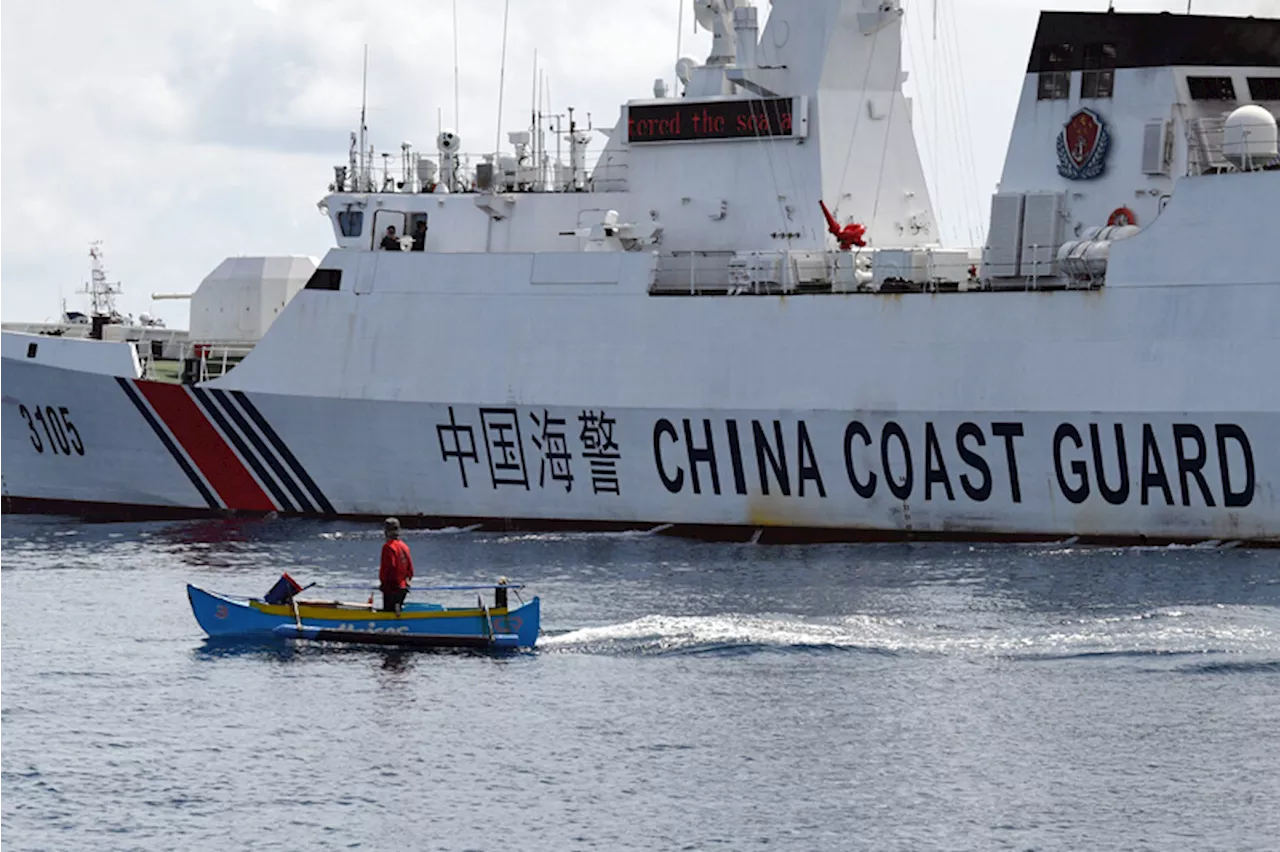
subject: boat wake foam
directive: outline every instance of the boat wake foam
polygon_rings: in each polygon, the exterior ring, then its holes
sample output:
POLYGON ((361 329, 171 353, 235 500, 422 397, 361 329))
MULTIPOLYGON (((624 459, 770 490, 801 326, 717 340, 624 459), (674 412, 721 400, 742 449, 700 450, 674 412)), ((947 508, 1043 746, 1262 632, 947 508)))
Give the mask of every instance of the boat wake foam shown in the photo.
POLYGON ((761 650, 843 649, 882 652, 893 650, 891 642, 874 640, 872 629, 851 629, 842 623, 827 623, 733 615, 705 617, 681 617, 652 615, 621 624, 587 628, 544 638, 541 644, 544 649, 608 653, 641 654, 739 653, 761 650))
POLYGON ((694 654, 739 654, 761 652, 853 652, 895 655, 945 656, 1035 661, 1039 660, 1183 657, 1189 655, 1241 655, 1256 659, 1280 659, 1280 627, 1274 615, 1246 607, 1190 607, 1161 609, 1116 616, 1011 621, 995 624, 926 624, 895 617, 858 614, 836 619, 810 619, 729 614, 703 617, 650 615, 623 623, 578 629, 544 637, 539 646, 548 651, 633 655, 694 654))

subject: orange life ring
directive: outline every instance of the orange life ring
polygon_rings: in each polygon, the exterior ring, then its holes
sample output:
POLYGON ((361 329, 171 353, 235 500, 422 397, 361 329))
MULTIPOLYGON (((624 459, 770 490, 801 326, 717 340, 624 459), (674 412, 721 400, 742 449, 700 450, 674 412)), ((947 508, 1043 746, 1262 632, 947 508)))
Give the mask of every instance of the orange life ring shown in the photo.
POLYGON ((1122 226, 1129 225, 1138 226, 1138 221, 1136 215, 1130 208, 1123 206, 1114 210, 1109 216, 1108 221, 1108 226, 1122 226))

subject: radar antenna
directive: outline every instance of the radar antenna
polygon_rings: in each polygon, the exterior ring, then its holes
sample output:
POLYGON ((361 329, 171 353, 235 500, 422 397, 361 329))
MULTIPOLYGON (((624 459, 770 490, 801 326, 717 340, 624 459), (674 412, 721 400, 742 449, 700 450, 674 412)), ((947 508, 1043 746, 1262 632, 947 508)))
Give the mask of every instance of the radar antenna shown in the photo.
POLYGON ((102 260, 101 240, 90 243, 89 255, 91 259, 91 279, 79 293, 86 294, 90 297, 91 313, 95 316, 117 316, 114 297, 121 293, 122 289, 119 282, 108 282, 102 260))

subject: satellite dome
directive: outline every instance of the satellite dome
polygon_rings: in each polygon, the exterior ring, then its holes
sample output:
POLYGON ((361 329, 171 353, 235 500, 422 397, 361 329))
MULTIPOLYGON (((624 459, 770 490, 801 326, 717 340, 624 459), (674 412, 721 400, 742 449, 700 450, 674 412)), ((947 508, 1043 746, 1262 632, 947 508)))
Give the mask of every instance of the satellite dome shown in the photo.
POLYGON ((1236 108, 1225 120, 1223 135, 1223 156, 1238 169, 1249 171, 1267 166, 1276 161, 1279 154, 1277 120, 1267 109, 1254 103, 1236 108))

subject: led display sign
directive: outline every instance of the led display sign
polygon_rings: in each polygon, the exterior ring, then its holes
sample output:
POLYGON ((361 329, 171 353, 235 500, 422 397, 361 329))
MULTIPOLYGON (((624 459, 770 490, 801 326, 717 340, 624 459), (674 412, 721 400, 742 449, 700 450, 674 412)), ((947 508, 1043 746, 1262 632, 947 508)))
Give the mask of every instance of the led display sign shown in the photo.
POLYGON ((628 141, 632 143, 798 137, 806 135, 802 127, 803 119, 794 105, 803 104, 803 99, 775 98, 763 99, 700 101, 674 101, 630 106, 628 118, 628 141))

